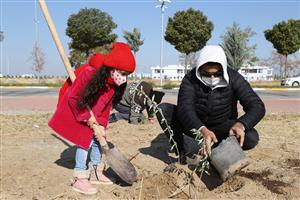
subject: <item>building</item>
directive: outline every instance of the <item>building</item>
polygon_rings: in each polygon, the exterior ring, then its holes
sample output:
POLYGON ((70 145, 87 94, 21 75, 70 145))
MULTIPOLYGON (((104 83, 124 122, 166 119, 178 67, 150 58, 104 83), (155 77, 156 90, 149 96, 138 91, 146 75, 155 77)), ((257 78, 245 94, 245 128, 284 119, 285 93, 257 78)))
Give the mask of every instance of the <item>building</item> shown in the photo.
MULTIPOLYGON (((167 65, 162 68, 162 79, 165 80, 181 81, 183 78, 185 74, 184 73, 184 66, 178 65, 167 65)), ((157 67, 151 67, 151 78, 154 79, 160 80, 160 66, 155 66, 157 67)))
POLYGON ((258 81, 263 80, 261 81, 273 80, 273 69, 267 66, 252 66, 248 65, 248 66, 241 67, 238 71, 247 81, 258 81))
POLYGON ((132 73, 127 77, 132 78, 142 79, 147 78, 151 78, 151 74, 150 73, 146 73, 143 72, 139 73, 132 73))

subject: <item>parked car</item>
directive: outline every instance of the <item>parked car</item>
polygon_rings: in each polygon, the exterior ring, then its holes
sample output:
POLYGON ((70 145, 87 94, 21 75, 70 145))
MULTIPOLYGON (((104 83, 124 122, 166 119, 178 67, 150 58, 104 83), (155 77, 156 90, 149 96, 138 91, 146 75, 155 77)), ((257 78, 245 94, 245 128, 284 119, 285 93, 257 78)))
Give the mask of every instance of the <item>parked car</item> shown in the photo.
POLYGON ((299 87, 300 85, 300 76, 296 76, 298 77, 289 77, 282 79, 281 84, 283 86, 288 86, 299 87))

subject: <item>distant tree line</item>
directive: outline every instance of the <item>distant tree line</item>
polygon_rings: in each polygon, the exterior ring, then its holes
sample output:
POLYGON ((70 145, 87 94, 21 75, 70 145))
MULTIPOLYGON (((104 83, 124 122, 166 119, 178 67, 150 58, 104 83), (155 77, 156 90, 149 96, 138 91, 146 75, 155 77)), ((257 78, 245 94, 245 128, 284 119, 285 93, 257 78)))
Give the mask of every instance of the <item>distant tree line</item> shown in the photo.
MULTIPOLYGON (((86 62, 87 59, 95 52, 99 52, 105 54, 109 52, 111 48, 111 44, 115 42, 118 36, 112 32, 117 26, 113 21, 112 17, 108 14, 98 9, 92 8, 84 8, 77 13, 70 16, 68 20, 67 25, 66 34, 71 38, 71 42, 69 43, 70 53, 70 60, 74 67, 76 68, 86 62)), ((139 29, 135 28, 134 27, 133 32, 123 31, 123 36, 126 40, 135 55, 139 50, 139 48, 143 43, 139 29)))
MULTIPOLYGON (((112 32, 117 26, 110 15, 98 9, 92 8, 84 8, 77 13, 70 16, 68 20, 66 34, 72 39, 69 44, 70 52, 70 60, 75 68, 86 62, 90 55, 96 51, 106 54, 111 48, 110 44, 116 41, 118 36, 112 32)), ((199 10, 190 8, 186 10, 176 12, 173 17, 169 17, 164 38, 168 42, 180 53, 179 60, 185 67, 185 71, 195 66, 198 58, 198 51, 206 45, 208 40, 211 38, 214 27, 213 23, 199 10)), ((237 22, 233 22, 232 27, 227 27, 223 35, 221 35, 221 44, 226 54, 228 61, 228 66, 236 70, 240 69, 246 62, 258 62, 263 63, 254 54, 257 45, 250 45, 248 40, 256 34, 249 26, 242 30, 237 22)), ((289 19, 287 22, 284 21, 274 25, 273 28, 264 31, 265 38, 272 43, 278 55, 282 56, 280 66, 284 66, 283 76, 287 76, 289 70, 293 68, 292 64, 299 65, 299 58, 295 58, 295 62, 288 62, 288 56, 298 51, 300 47, 300 20, 289 19)), ((144 44, 144 39, 142 39, 140 30, 134 27, 132 32, 123 30, 123 36, 129 45, 134 55, 139 51, 140 46, 144 44)))

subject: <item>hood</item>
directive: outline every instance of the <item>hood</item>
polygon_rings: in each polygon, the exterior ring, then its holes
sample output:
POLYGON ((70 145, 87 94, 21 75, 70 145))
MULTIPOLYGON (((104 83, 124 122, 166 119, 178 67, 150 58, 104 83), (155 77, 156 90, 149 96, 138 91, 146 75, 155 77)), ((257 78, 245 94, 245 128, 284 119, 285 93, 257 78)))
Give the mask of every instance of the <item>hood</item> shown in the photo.
POLYGON ((203 81, 199 72, 200 67, 206 63, 209 62, 213 62, 221 64, 223 71, 223 81, 219 82, 221 83, 211 89, 214 89, 218 87, 226 87, 229 83, 229 78, 227 70, 227 61, 225 53, 222 47, 218 45, 206 45, 200 52, 199 57, 197 61, 197 66, 195 72, 196 72, 196 76, 202 83, 206 85, 207 84, 203 81))

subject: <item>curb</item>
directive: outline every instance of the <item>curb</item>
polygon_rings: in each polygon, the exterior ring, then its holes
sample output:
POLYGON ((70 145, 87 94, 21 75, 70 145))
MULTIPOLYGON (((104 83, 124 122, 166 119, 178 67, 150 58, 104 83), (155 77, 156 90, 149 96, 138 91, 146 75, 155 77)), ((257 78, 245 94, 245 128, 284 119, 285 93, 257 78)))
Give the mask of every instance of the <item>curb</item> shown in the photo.
MULTIPOLYGON (((300 91, 300 88, 251 88, 255 91, 263 91, 267 90, 280 91, 288 90, 293 91, 300 91)), ((55 88, 57 87, 45 86, 0 86, 0 88, 24 88, 28 89, 32 88, 39 89, 44 89, 55 88)), ((158 87, 153 88, 155 89, 162 90, 162 88, 158 87)), ((172 88, 174 89, 170 89, 173 90, 179 90, 179 88, 172 88)), ((61 88, 59 87, 58 87, 56 88, 61 88)))
POLYGON ((254 91, 263 91, 267 90, 280 91, 290 90, 291 91, 300 91, 300 88, 253 88, 254 91))

